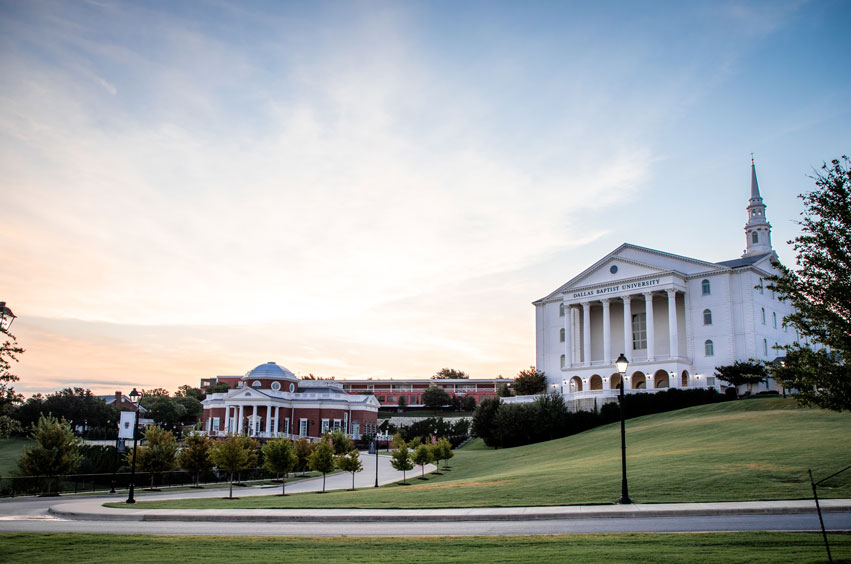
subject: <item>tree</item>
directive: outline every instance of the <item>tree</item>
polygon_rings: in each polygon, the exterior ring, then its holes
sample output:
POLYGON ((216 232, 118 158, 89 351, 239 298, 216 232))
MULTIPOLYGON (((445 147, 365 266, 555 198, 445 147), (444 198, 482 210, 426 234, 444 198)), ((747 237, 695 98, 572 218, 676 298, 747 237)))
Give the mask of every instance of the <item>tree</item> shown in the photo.
POLYGON ((107 429, 114 429, 119 417, 119 411, 115 406, 107 404, 99 397, 92 394, 90 390, 79 387, 65 388, 47 396, 35 395, 28 400, 25 404, 15 409, 15 417, 26 426, 36 424, 41 414, 50 414, 58 418, 63 418, 71 425, 72 429, 79 427, 91 427, 107 429))
POLYGON ((200 476, 201 472, 212 469, 212 462, 210 459, 210 453, 213 445, 211 439, 206 436, 199 433, 192 433, 186 437, 184 447, 178 454, 177 462, 181 469, 194 474, 195 478, 195 486, 199 488, 200 476))
MULTIPOLYGON (((158 426, 150 425, 146 427, 144 437, 146 444, 138 447, 136 458, 137 463, 142 470, 151 473, 151 489, 154 489, 155 477, 174 468, 176 464, 177 448, 177 442, 173 433, 158 426)), ((132 448, 127 455, 128 461, 132 460, 132 448)))
POLYGON ((191 396, 178 396, 172 399, 172 401, 181 406, 184 411, 184 415, 178 420, 182 423, 187 424, 195 424, 203 413, 203 407, 200 401, 195 396, 189 395, 191 396))
POLYGON ((519 372, 515 379, 514 385, 514 389, 517 395, 534 395, 546 392, 547 383, 546 378, 544 373, 535 369, 535 367, 531 366, 527 369, 519 372))
POLYGON ((208 395, 216 393, 227 393, 230 389, 229 383, 224 382, 217 382, 211 385, 204 389, 204 392, 208 395))
POLYGON ((271 472, 282 475, 282 496, 285 496, 285 487, 286 475, 292 471, 298 461, 292 442, 288 439, 282 438, 273 440, 267 443, 262 449, 264 457, 264 467, 271 472))
POLYGON ((432 376, 432 379, 469 379, 469 375, 462 371, 454 369, 448 368, 443 368, 436 373, 436 374, 432 376))
POLYGON ((486 398, 479 403, 473 415, 472 422, 472 434, 483 439, 486 445, 493 446, 493 433, 494 423, 497 413, 500 408, 500 402, 499 398, 486 398))
POLYGON ((143 396, 140 403, 147 411, 147 416, 154 420, 157 424, 167 429, 171 430, 175 429, 179 421, 186 416, 187 412, 186 408, 174 398, 161 394, 155 394, 147 392, 143 392, 143 396))
POLYGON ((398 403, 397 402, 399 412, 403 412, 407 407, 407 403, 406 396, 399 396, 398 403))
POLYGON ((512 395, 510 389, 507 384, 502 383, 498 386, 497 391, 497 396, 500 397, 509 397, 512 395))
POLYGON ((414 450, 413 461, 414 463, 421 466, 421 477, 424 478, 424 466, 433 460, 433 454, 431 446, 425 444, 421 444, 414 450))
POLYGON ((193 387, 189 385, 181 385, 175 394, 175 397, 190 397, 194 398, 200 402, 204 400, 206 395, 203 389, 193 387))
POLYGON ((333 450, 326 438, 322 440, 310 456, 309 461, 309 468, 314 471, 322 472, 323 476, 323 482, 322 493, 325 493, 325 479, 327 472, 333 471, 335 467, 334 454, 333 450))
POLYGON ((337 466, 343 471, 352 473, 352 491, 355 491, 355 473, 359 472, 363 470, 363 464, 359 458, 359 454, 357 450, 352 450, 346 454, 341 455, 337 457, 337 466))
POLYGON ((18 362, 18 355, 25 353, 24 349, 17 345, 15 336, 5 329, 0 328, 0 332, 4 335, 4 341, 0 349, 0 415, 6 414, 10 407, 23 401, 23 396, 15 392, 14 388, 9 383, 19 381, 19 377, 10 372, 12 363, 18 362))
POLYGON ((422 392, 421 399, 425 407, 436 410, 451 403, 451 397, 444 389, 438 386, 432 385, 422 392))
POLYGON ((465 396, 462 400, 462 411, 471 412, 475 410, 476 404, 476 400, 474 396, 465 396))
POLYGON ((414 466, 407 446, 403 443, 395 450, 393 452, 391 456, 391 466, 398 471, 403 471, 403 484, 406 484, 406 472, 412 470, 414 466))
POLYGON ((751 393, 753 384, 759 384, 767 381, 768 373, 765 366, 761 361, 751 359, 747 362, 737 361, 730 365, 721 366, 715 368, 715 376, 720 379, 734 386, 747 385, 749 394, 751 393))
POLYGON ((830 349, 813 351, 797 342, 786 348, 785 362, 773 373, 786 387, 796 389, 799 401, 838 411, 851 410, 851 160, 844 156, 823 165, 813 178, 817 189, 799 196, 804 204, 801 235, 790 241, 796 251, 797 271, 775 262, 779 274, 768 278, 769 288, 778 292, 780 298, 789 301, 796 311, 785 318, 783 322, 796 328, 800 334, 830 349))
POLYGON ((24 475, 47 477, 47 491, 53 491, 51 488, 55 477, 72 472, 79 465, 81 458, 78 450, 81 442, 74 434, 69 423, 63 419, 59 420, 52 416, 40 416, 37 424, 33 425, 31 435, 37 444, 24 450, 19 460, 18 465, 20 472, 24 475))
POLYGON ((356 448, 355 445, 349 436, 339 429, 335 430, 325 435, 331 441, 335 454, 339 455, 347 453, 356 448))
POLYGON ((0 415, 0 438, 7 439, 13 434, 18 434, 23 432, 23 427, 19 421, 7 415, 0 415))
POLYGON ((240 436, 232 435, 214 447, 211 451, 211 459, 215 466, 230 473, 229 484, 230 482, 229 499, 233 499, 233 481, 234 473, 253 468, 257 462, 257 450, 258 444, 255 440, 245 436, 240 436))
POLYGON ((455 455, 451 447, 451 444, 448 439, 444 438, 440 438, 435 445, 435 460, 444 460, 444 468, 446 470, 448 461, 450 459, 455 455))
POLYGON ((308 468, 310 456, 312 453, 314 448, 313 444, 306 437, 300 437, 294 444, 294 449, 297 459, 297 467, 304 475, 304 471, 308 468))

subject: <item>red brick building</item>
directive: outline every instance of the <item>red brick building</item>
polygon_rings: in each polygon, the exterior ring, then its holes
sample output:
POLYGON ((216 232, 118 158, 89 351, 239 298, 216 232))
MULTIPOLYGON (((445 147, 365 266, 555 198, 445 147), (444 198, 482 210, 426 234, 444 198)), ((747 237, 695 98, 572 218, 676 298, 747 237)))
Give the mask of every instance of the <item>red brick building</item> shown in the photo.
POLYGON ((496 379, 397 379, 345 380, 341 382, 345 391, 354 394, 373 394, 383 407, 397 407, 400 397, 404 397, 406 404, 410 407, 419 407, 423 406, 421 395, 429 386, 436 386, 442 388, 452 397, 474 397, 477 405, 484 399, 497 396, 497 391, 501 385, 513 386, 514 379, 496 379))
MULTIPOLYGON (((237 385, 227 392, 208 395, 202 403, 204 410, 202 418, 203 429, 211 436, 246 433, 258 438, 288 437, 292 438, 305 437, 317 439, 330 430, 339 429, 357 439, 364 433, 375 434, 377 430, 377 414, 380 404, 373 395, 348 393, 341 382, 329 380, 301 380, 285 368, 271 362, 258 366, 241 377, 217 377, 217 381, 234 381, 227 383, 237 385)), ((203 379, 202 386, 214 383, 209 379, 203 379)))

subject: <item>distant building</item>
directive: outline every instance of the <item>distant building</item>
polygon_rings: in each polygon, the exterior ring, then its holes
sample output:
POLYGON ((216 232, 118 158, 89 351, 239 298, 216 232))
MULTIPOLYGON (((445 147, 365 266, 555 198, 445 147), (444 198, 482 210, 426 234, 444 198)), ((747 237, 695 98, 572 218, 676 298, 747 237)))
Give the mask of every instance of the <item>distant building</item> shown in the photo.
MULTIPOLYGON (((568 400, 577 400, 573 407, 588 408, 599 399, 617 396, 620 377, 613 364, 622 351, 630 362, 624 391, 651 391, 670 388, 721 388, 723 384, 714 378, 715 367, 753 358, 772 362, 778 355, 778 348, 797 340, 795 329, 784 327, 781 320, 793 310, 766 287, 765 278, 777 272, 771 262, 778 260, 771 243, 771 232, 752 163, 751 191, 747 206, 746 249, 740 258, 714 263, 625 243, 534 304, 536 311, 536 367, 546 374, 550 389, 560 389, 568 400)), ((761 390, 778 388, 773 380, 761 390)))
POLYGON ((477 404, 484 399, 497 396, 498 389, 502 385, 512 386, 515 380, 511 378, 504 379, 350 379, 341 381, 344 390, 352 393, 367 394, 373 394, 383 407, 396 407, 401 396, 409 407, 423 407, 422 398, 422 393, 431 386, 440 387, 452 397, 473 397, 477 404))
POLYGON ((300 380, 291 372, 272 361, 256 367, 234 382, 238 385, 227 392, 210 394, 202 401, 203 409, 202 423, 204 431, 212 436, 224 436, 228 434, 245 434, 259 438, 287 437, 291 438, 306 437, 316 440, 328 431, 338 429, 358 439, 364 433, 376 434, 377 428, 377 415, 379 403, 374 396, 347 393, 340 382, 328 380, 300 380))
POLYGON ((144 407, 135 405, 130 398, 119 391, 117 391, 111 395, 98 395, 97 397, 101 398, 106 404, 116 406, 121 411, 134 411, 139 410, 141 414, 147 412, 147 411, 144 407))

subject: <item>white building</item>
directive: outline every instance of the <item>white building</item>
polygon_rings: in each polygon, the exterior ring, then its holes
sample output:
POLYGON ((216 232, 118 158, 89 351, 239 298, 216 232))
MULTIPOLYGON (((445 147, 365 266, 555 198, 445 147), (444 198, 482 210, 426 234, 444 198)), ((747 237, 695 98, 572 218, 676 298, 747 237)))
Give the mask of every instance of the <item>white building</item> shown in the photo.
MULTIPOLYGON (((622 351, 630 361, 624 391, 706 387, 722 388, 714 377, 715 367, 753 359, 770 361, 783 354, 775 348, 795 341, 796 330, 782 326, 782 319, 793 310, 765 286, 764 279, 777 271, 771 263, 778 260, 771 244, 771 232, 752 163, 751 193, 747 208, 748 219, 745 227, 746 249, 741 258, 715 263, 689 258, 625 243, 542 299, 536 301, 536 366, 546 374, 551 390, 561 390, 569 401, 616 397, 620 378, 613 363, 622 351)), ((583 400, 578 405, 588 408, 583 400)))

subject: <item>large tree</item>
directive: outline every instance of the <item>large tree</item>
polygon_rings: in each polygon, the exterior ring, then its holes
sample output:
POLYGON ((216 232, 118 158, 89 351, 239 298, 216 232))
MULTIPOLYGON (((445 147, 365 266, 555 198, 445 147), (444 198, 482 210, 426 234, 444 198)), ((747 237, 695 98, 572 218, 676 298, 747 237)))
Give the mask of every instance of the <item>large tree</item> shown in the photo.
POLYGON ((737 387, 741 385, 748 385, 748 393, 751 393, 753 385, 766 382, 768 377, 768 372, 764 364, 760 361, 752 359, 746 362, 738 361, 731 365, 720 366, 715 368, 715 377, 737 387))
POLYGON ((99 397, 92 394, 90 390, 78 387, 62 389, 45 397, 38 395, 32 396, 24 405, 18 406, 15 410, 15 417, 26 426, 35 424, 42 414, 51 414, 56 417, 63 418, 68 421, 72 428, 78 427, 99 428, 115 428, 119 415, 118 409, 113 405, 107 404, 99 397))
POLYGON ((788 388, 796 389, 800 401, 839 411, 851 409, 851 295, 851 165, 847 155, 823 165, 814 177, 816 190, 801 195, 804 205, 801 222, 802 233, 791 242, 796 251, 797 270, 776 264, 780 274, 769 278, 770 288, 778 292, 781 299, 788 300, 797 310, 783 320, 794 327, 809 343, 797 343, 786 347, 786 360, 774 369, 772 374, 788 388))
MULTIPOLYGON (((150 484, 153 491, 155 481, 155 477, 174 468, 177 462, 177 443, 173 433, 157 426, 150 425, 146 427, 144 436, 145 446, 139 446, 136 456, 137 463, 142 470, 150 473, 151 480, 150 484)), ((127 455, 127 461, 132 460, 133 453, 132 448, 127 455)))
POLYGON ((443 368, 436 373, 436 374, 432 376, 432 379, 469 379, 469 375, 464 372, 463 371, 449 368, 443 368))
POLYGON ((79 453, 80 439, 75 437, 69 423, 63 419, 59 420, 52 416, 41 416, 38 421, 32 428, 32 438, 36 441, 35 445, 26 449, 22 454, 18 464, 20 472, 24 475, 47 477, 47 491, 52 491, 52 486, 56 477, 74 471, 82 459, 79 453))
POLYGON ((18 362, 17 356, 23 353, 24 349, 17 345, 16 338, 8 330, 0 328, 0 332, 2 332, 3 343, 0 347, 0 415, 4 415, 12 405, 19 403, 23 401, 23 396, 15 392, 10 383, 19 381, 19 377, 11 373, 11 369, 12 363, 18 362))
POLYGON ((452 399, 448 393, 442 388, 434 385, 429 387, 421 394, 421 400, 426 407, 432 409, 438 409, 451 403, 452 399))
POLYGON ((535 367, 531 366, 528 369, 520 371, 515 379, 514 385, 514 389, 517 395, 534 395, 546 392, 547 383, 545 373, 535 369, 535 367))

